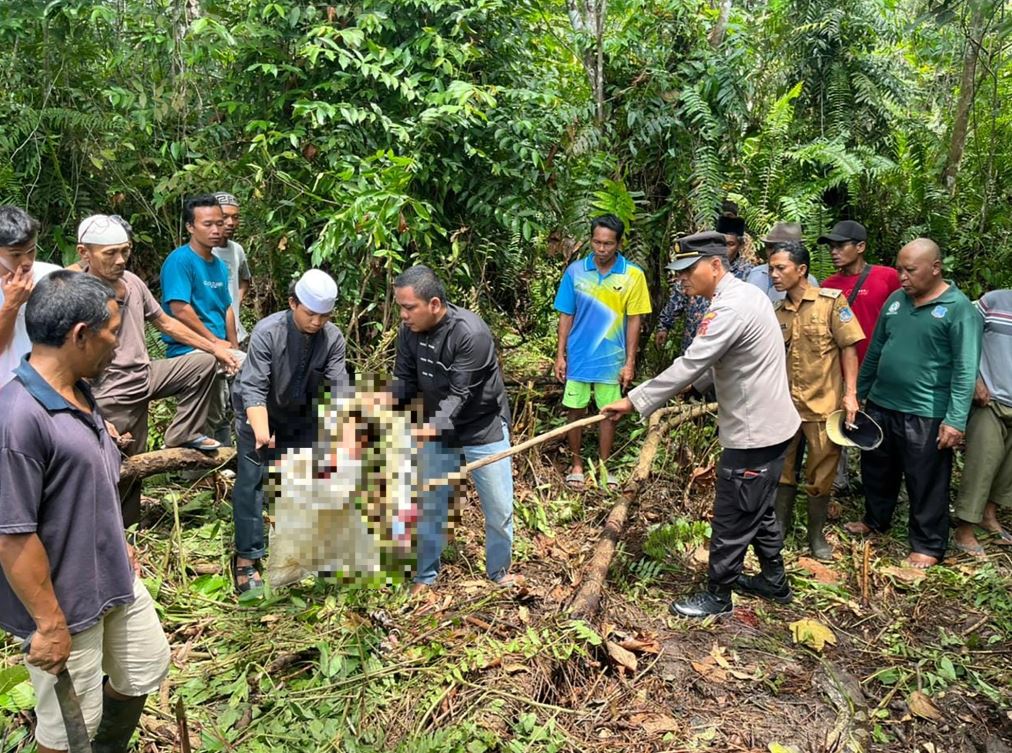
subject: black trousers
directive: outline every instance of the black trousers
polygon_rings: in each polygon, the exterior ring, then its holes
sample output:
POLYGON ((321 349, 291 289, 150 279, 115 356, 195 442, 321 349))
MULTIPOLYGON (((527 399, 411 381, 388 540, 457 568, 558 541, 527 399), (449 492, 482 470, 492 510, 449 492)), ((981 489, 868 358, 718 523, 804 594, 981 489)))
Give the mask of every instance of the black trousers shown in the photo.
POLYGON ((862 452, 861 468, 865 494, 865 524, 874 531, 885 532, 890 528, 897 503, 901 482, 905 479, 910 505, 908 540, 912 551, 939 558, 944 556, 948 544, 950 487, 953 456, 952 449, 938 450, 937 440, 941 419, 924 418, 887 409, 869 402, 864 411, 882 427, 884 439, 876 450, 862 452))
POLYGON ((773 504, 789 441, 777 445, 752 449, 726 449, 722 452, 717 471, 716 493, 709 558, 709 586, 712 591, 728 592, 740 574, 747 549, 751 544, 760 562, 771 562, 780 558, 783 544, 782 534, 776 520, 773 504))

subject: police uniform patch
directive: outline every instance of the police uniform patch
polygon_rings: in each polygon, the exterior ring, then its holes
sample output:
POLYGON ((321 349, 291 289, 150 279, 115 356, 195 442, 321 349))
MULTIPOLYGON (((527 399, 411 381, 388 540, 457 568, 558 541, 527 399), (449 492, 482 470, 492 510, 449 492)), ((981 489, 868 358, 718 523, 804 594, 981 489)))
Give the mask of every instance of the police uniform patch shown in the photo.
POLYGON ((931 314, 934 318, 941 319, 945 317, 947 313, 947 309, 942 305, 938 305, 932 310, 931 314))
POLYGON ((899 301, 895 301, 888 307, 887 314, 895 314, 899 309, 901 305, 899 301))
POLYGON ((839 321, 845 324, 849 322, 853 319, 853 313, 850 308, 845 306, 839 312, 839 321))
POLYGON ((716 312, 711 311, 704 316, 697 328, 696 335, 698 336, 702 336, 706 334, 710 323, 717 316, 716 312))

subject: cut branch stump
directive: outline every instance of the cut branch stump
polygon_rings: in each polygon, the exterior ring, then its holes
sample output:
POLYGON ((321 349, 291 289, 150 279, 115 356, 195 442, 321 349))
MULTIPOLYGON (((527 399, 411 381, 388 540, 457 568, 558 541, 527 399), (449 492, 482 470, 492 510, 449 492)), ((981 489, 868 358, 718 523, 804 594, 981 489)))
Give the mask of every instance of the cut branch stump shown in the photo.
POLYGON ((120 468, 121 484, 125 484, 151 476, 172 471, 211 469, 223 467, 235 457, 236 449, 226 446, 213 453, 208 453, 186 448, 171 448, 138 454, 124 459, 120 468))

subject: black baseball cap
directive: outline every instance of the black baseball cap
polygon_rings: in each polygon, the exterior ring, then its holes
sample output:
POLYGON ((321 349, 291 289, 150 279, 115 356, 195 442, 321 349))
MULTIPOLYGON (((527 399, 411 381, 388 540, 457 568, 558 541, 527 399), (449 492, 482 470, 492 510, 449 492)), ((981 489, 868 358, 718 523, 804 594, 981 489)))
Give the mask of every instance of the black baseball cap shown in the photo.
POLYGON ((839 243, 848 241, 859 242, 867 240, 867 231, 863 225, 855 221, 849 220, 845 220, 836 224, 829 233, 821 236, 816 240, 820 244, 827 244, 831 242, 839 243))
POLYGON ((724 234, 716 231, 705 231, 679 238, 676 242, 676 249, 673 260, 665 267, 671 271, 684 271, 702 259, 721 256, 727 257, 727 246, 724 234))
POLYGON ((738 217, 734 217, 722 216, 717 219, 715 228, 717 232, 729 235, 743 236, 746 231, 745 219, 738 217))

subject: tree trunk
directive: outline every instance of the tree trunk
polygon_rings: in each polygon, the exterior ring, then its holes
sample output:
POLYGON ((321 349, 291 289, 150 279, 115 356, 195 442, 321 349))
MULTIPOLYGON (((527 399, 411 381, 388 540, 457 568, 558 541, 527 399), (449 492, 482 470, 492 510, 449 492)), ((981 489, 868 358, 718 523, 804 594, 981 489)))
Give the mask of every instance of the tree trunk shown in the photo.
POLYGON ((963 155, 968 134, 970 117, 977 86, 977 65, 987 24, 983 12, 983 3, 974 3, 966 50, 964 55, 959 94, 954 117, 948 153, 942 176, 943 183, 950 195, 955 193, 956 178, 963 155))
POLYGON ((598 609, 609 567, 624 530, 630 506, 639 495, 640 488, 649 477, 652 464, 660 443, 662 428, 673 427, 717 409, 715 403, 689 406, 681 405, 659 409, 653 413, 649 419, 647 433, 640 451, 638 461, 617 502, 606 519, 600 538, 588 563, 585 568, 580 587, 570 603, 567 611, 575 617, 586 618, 592 617, 598 609))
POLYGON ((567 0, 567 9, 571 24, 578 36, 588 35, 593 41, 593 45, 588 45, 582 55, 582 59, 595 103, 595 118, 600 125, 604 120, 604 67, 603 44, 604 23, 607 9, 607 0, 567 0))
POLYGON ((214 453, 207 453, 196 450, 183 448, 173 448, 138 454, 124 459, 121 465, 121 484, 131 481, 166 472, 180 470, 211 469, 227 465, 234 457, 237 451, 231 447, 221 449, 214 453))
POLYGON ((718 49, 723 40, 726 33, 729 16, 732 5, 732 0, 721 0, 719 16, 717 22, 711 30, 708 39, 710 46, 714 49, 718 49))

